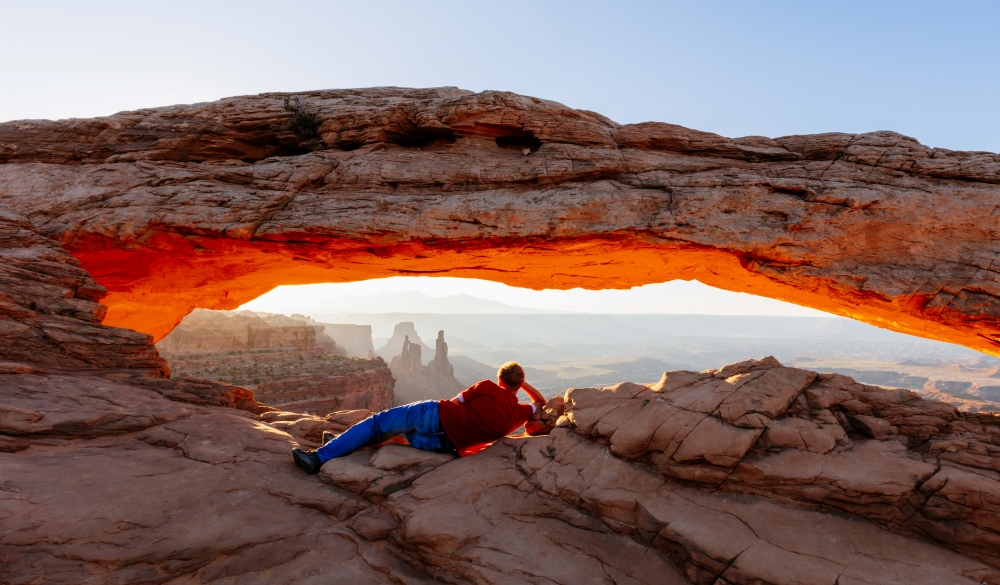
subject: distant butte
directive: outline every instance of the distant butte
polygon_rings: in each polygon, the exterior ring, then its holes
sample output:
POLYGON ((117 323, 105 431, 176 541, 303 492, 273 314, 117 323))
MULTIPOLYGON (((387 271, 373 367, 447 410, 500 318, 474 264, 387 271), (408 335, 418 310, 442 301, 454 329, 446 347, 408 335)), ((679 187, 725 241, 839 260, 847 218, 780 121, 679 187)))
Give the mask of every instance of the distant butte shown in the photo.
POLYGON ((378 88, 235 97, 217 102, 142 110, 86 120, 8 122, 0 125, 0 205, 30 218, 45 234, 58 240, 108 289, 106 323, 164 336, 194 307, 231 309, 280 284, 346 281, 396 275, 441 275, 482 278, 528 288, 621 288, 676 279, 697 279, 712 286, 785 300, 889 328, 1000 355, 1000 155, 935 149, 893 132, 729 138, 663 123, 620 125, 600 115, 506 92, 475 93, 452 88, 424 89, 378 88))

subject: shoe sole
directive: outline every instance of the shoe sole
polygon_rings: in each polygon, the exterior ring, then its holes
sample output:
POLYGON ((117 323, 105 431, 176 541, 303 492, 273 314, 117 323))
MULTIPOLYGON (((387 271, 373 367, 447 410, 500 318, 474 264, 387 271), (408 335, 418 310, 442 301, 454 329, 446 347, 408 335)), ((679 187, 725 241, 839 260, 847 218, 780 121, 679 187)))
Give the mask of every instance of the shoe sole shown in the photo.
POLYGON ((297 453, 293 453, 293 460, 295 465, 304 471, 309 474, 314 474, 318 473, 319 469, 317 467, 314 471, 309 461, 303 458, 297 453))

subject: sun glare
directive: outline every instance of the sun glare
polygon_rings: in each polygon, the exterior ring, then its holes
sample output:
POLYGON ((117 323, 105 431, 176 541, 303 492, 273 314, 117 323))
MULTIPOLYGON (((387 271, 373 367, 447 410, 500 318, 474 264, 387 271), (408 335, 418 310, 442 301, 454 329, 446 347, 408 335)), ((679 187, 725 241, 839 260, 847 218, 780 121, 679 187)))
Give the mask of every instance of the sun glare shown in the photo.
POLYGON ((587 290, 583 289, 557 290, 531 290, 483 280, 446 277, 422 277, 393 277, 355 282, 289 286, 280 286, 244 305, 239 309, 278 313, 308 313, 313 312, 374 313, 408 312, 461 313, 517 312, 521 309, 531 312, 598 314, 680 314, 833 317, 828 313, 772 299, 721 290, 695 281, 674 281, 637 287, 626 290, 587 290))

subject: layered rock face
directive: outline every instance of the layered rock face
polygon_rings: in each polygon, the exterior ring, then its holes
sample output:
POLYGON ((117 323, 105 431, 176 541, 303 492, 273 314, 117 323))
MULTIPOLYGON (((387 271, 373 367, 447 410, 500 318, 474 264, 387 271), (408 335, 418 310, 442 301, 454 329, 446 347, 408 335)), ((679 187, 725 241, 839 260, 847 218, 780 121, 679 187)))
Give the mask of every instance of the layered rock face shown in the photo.
POLYGON ((321 348, 331 353, 337 353, 338 348, 334 340, 322 331, 322 327, 309 325, 284 316, 275 315, 265 318, 251 314, 229 314, 205 310, 195 310, 184 319, 179 326, 156 344, 161 351, 172 353, 192 352, 201 353, 242 350, 284 348, 311 349, 321 348))
POLYGON ((381 359, 353 363, 358 366, 352 371, 326 375, 306 374, 266 380, 251 387, 258 401, 288 411, 325 415, 332 412, 348 410, 365 410, 377 412, 392 407, 394 403, 394 381, 392 373, 381 359))
MULTIPOLYGON (((244 386, 254 392, 258 401, 282 409, 321 415, 340 410, 381 410, 393 406, 393 376, 381 358, 356 359, 345 356, 346 350, 324 333, 325 326, 302 317, 246 312, 232 314, 196 309, 156 346, 170 362, 174 377, 214 380, 244 386)), ((358 326, 348 326, 348 331, 356 331, 358 326)), ((372 346, 369 334, 367 345, 372 346)))
POLYGON ((28 220, 0 209, 0 363, 0 371, 27 372, 43 369, 47 371, 87 371, 104 376, 117 374, 162 377, 168 374, 166 362, 157 353, 149 335, 100 325, 107 308, 98 303, 106 293, 80 265, 55 242, 41 235, 28 220))
POLYGON ((323 324, 325 334, 334 339, 337 345, 343 348, 345 355, 352 357, 370 358, 375 357, 371 326, 354 324, 323 324))
POLYGON ((210 103, 135 111, 92 120, 10 122, 0 126, 0 205, 23 214, 63 243, 108 290, 108 322, 163 336, 194 307, 233 308, 279 284, 343 281, 394 275, 433 274, 484 278, 532 288, 619 288, 681 278, 798 303, 901 331, 948 341, 1000 356, 1000 236, 1000 156, 933 149, 893 132, 731 139, 659 122, 621 126, 597 114, 511 93, 380 88, 302 93, 290 103, 288 94, 265 94, 210 103))

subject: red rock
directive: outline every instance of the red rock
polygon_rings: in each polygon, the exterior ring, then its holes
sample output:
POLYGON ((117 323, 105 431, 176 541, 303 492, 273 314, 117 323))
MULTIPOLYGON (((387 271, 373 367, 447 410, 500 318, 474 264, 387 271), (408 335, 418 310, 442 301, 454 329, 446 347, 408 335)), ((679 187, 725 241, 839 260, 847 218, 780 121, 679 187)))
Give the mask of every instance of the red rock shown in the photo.
POLYGON ((296 104, 319 124, 304 135, 292 131, 296 113, 284 108, 288 94, 263 94, 209 103, 135 111, 92 120, 10 122, 0 125, 0 205, 32 218, 47 234, 60 240, 109 291, 108 323, 164 336, 194 307, 233 308, 282 283, 334 282, 404 274, 430 274, 484 278, 531 288, 621 288, 679 278, 798 303, 900 331, 952 342, 1000 356, 1000 280, 994 264, 1000 247, 995 215, 1000 168, 998 154, 934 150, 893 132, 732 139, 658 122, 621 126, 597 114, 511 93, 378 88, 301 93, 296 104))
POLYGON ((325 415, 331 412, 362 409, 376 412, 393 407, 393 379, 390 371, 381 360, 372 360, 377 362, 364 371, 334 375, 304 375, 276 380, 268 380, 253 386, 256 399, 269 405, 286 410, 325 415))
POLYGON ((166 362, 157 354, 149 335, 100 325, 106 311, 99 302, 106 293, 80 265, 55 242, 41 235, 29 221, 0 209, 0 358, 5 372, 12 373, 41 370, 52 372, 75 372, 88 371, 101 376, 141 376, 162 377, 168 374, 166 362))
POLYGON ((610 441, 610 453, 650 463, 664 476, 733 493, 754 495, 798 505, 807 501, 823 509, 846 511, 890 529, 909 534, 929 534, 955 549, 1000 566, 996 545, 1000 540, 1000 508, 989 493, 1000 489, 1000 457, 973 458, 974 467, 960 463, 976 452, 1000 455, 1000 428, 995 417, 976 418, 983 425, 976 431, 955 421, 967 421, 972 415, 961 416, 950 405, 924 400, 913 392, 864 386, 844 376, 812 373, 784 367, 772 358, 731 365, 716 372, 669 372, 650 389, 627 384, 608 389, 570 389, 566 394, 566 425, 581 435, 610 441), (732 405, 754 405, 760 418, 745 426, 747 409, 732 405), (950 476, 940 469, 944 459, 954 466, 950 476), (970 437, 962 442, 949 437, 970 437))
MULTIPOLYGON (((0 577, 4 582, 221 583, 341 581, 355 583, 510 582, 1000 584, 1000 415, 966 413, 907 391, 864 386, 846 377, 784 367, 771 357, 704 372, 667 372, 658 384, 572 389, 543 410, 545 436, 503 439, 475 456, 459 459, 389 444, 328 462, 318 477, 303 475, 290 461, 292 445, 314 446, 323 430, 341 431, 371 413, 360 409, 320 417, 265 408, 244 388, 203 380, 171 380, 148 335, 101 325, 103 291, 69 255, 26 220, 3 211, 0 220, 0 577)), ((509 94, 392 90, 308 94, 305 104, 322 114, 318 138, 295 135, 277 95, 126 114, 102 120, 0 124, 4 205, 17 207, 71 248, 109 284, 116 317, 167 329, 193 304, 233 302, 278 281, 364 276, 441 267, 466 276, 522 264, 527 269, 494 275, 514 283, 570 284, 585 275, 592 287, 702 273, 707 259, 719 282, 805 301, 876 321, 893 318, 900 327, 994 351, 991 340, 969 338, 994 326, 994 281, 986 264, 995 239, 981 202, 995 198, 995 156, 934 151, 890 133, 732 140, 665 125, 618 126, 596 115, 509 94), (176 292, 160 317, 149 318, 152 305, 176 292), (950 206, 931 205, 946 191, 950 206), (930 209, 940 221, 923 225, 930 209)))
POLYGON ((332 353, 339 349, 334 340, 323 333, 324 326, 281 315, 264 315, 248 312, 231 314, 200 310, 187 316, 179 327, 156 345, 169 360, 176 378, 219 381, 245 385, 260 402, 277 408, 324 415, 330 412, 361 409, 378 411, 393 406, 393 375, 381 359, 353 359, 332 353))

